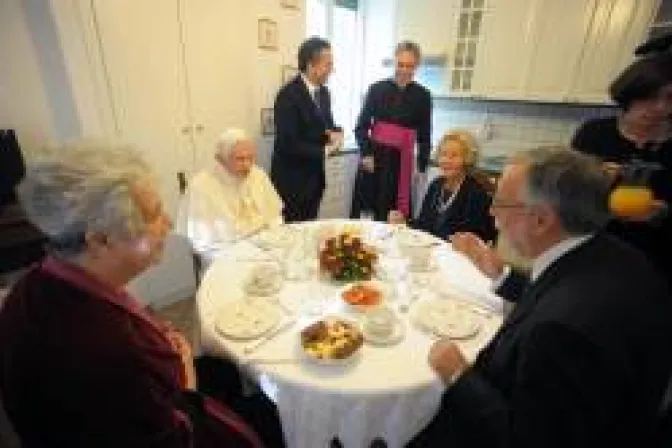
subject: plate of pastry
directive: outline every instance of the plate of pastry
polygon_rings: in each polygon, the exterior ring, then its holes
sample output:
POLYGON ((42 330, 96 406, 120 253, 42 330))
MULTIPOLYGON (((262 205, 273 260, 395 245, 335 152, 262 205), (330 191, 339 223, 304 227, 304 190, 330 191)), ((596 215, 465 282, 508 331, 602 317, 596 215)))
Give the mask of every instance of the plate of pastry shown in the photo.
POLYGON ((356 323, 337 317, 328 317, 311 324, 303 329, 300 333, 300 343, 303 354, 311 361, 324 365, 345 365, 353 361, 363 345, 364 339, 363 335, 356 323))

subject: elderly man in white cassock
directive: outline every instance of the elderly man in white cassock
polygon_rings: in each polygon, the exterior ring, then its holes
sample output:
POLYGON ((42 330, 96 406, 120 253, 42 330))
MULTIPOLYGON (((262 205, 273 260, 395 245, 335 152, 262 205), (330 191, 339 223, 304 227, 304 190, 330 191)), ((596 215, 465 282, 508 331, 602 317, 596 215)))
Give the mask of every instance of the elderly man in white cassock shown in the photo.
POLYGON ((243 130, 231 129, 221 134, 216 144, 215 161, 213 167, 196 174, 191 181, 181 206, 178 221, 178 232, 190 240, 195 251, 200 257, 205 257, 237 241, 253 234, 264 228, 282 224, 282 214, 283 204, 266 173, 256 165, 256 146, 243 130))

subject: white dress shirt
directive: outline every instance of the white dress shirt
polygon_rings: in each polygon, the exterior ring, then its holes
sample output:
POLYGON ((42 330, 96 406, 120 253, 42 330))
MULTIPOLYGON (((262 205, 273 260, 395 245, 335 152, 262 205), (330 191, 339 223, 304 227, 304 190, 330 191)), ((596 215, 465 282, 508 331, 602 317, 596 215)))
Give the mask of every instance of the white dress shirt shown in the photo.
MULTIPOLYGON (((320 86, 313 84, 303 72, 300 75, 313 101, 318 109, 323 106, 317 102, 316 96, 319 92, 320 86)), ((335 149, 333 145, 327 144, 324 148, 325 154, 325 158, 329 156, 335 149)))
MULTIPOLYGON (((586 242, 594 236, 592 234, 577 236, 570 236, 552 246, 545 251, 533 260, 530 281, 535 282, 547 268, 564 255, 575 249, 586 242)), ((510 275, 511 271, 511 267, 506 265, 501 275, 494 279, 491 287, 493 291, 499 289, 510 275)))

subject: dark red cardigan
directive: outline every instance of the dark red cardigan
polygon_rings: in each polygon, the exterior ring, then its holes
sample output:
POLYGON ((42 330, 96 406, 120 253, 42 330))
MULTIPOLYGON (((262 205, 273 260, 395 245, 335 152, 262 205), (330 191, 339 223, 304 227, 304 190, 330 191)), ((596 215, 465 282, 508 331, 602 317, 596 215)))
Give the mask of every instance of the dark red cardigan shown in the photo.
POLYGON ((122 291, 115 291, 77 267, 49 257, 24 277, 13 289, 0 311, 0 393, 8 414, 25 447, 148 447, 174 448, 193 447, 261 447, 261 441, 234 412, 207 398, 194 407, 194 400, 186 400, 180 385, 181 363, 165 336, 140 303, 122 291))

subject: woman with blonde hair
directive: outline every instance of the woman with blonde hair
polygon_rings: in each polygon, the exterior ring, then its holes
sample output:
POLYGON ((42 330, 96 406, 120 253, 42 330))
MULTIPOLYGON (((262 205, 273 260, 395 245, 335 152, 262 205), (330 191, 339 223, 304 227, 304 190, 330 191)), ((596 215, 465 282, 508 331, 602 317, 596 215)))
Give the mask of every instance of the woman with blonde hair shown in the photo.
MULTIPOLYGON (((469 132, 462 130, 453 130, 446 133, 440 141, 435 154, 435 159, 442 173, 429 186, 418 217, 408 222, 410 226, 427 232, 444 239, 457 232, 470 232, 476 234, 485 241, 494 241, 497 234, 492 217, 489 212, 491 200, 490 196, 481 183, 474 178, 473 171, 477 161, 478 147, 474 138, 469 132)), ((391 211, 388 220, 392 223, 404 223, 403 215, 397 211, 391 211)))

